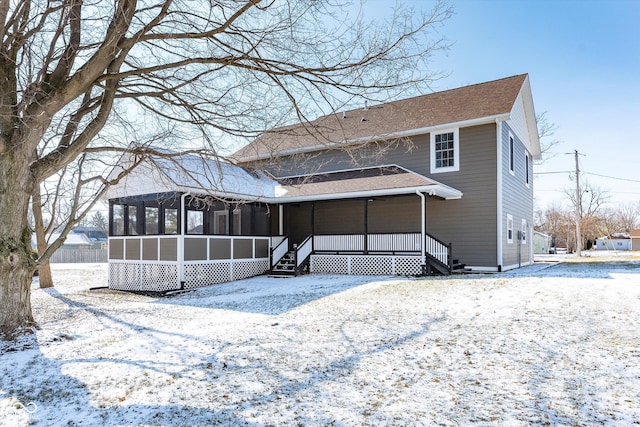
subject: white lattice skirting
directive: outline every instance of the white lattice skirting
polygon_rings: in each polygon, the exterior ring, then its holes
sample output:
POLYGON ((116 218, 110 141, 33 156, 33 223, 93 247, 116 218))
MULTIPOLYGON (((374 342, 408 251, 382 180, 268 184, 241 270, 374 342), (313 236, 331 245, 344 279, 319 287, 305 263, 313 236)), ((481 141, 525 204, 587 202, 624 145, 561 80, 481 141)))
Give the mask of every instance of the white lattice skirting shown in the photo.
MULTIPOLYGON (((109 266, 109 288, 118 290, 129 291, 161 292, 180 289, 180 283, 178 279, 178 263, 167 264, 155 263, 122 263, 110 261, 109 266)), ((211 262, 188 263, 184 265, 185 280, 184 288, 188 289, 252 277, 265 273, 269 268, 269 259, 253 259, 251 260, 242 260, 211 262)))
POLYGON ((184 287, 187 289, 247 278, 263 274, 269 269, 269 259, 257 259, 253 260, 242 260, 211 262, 190 263, 185 265, 185 283, 184 287))
POLYGON ((129 291, 148 291, 159 292, 173 290, 179 288, 178 273, 177 263, 168 264, 150 263, 125 263, 109 262, 109 288, 118 290, 129 291))
POLYGON ((352 255, 312 255, 310 261, 310 271, 316 273, 328 273, 362 275, 388 275, 409 276, 418 275, 421 273, 420 256, 402 256, 352 255))

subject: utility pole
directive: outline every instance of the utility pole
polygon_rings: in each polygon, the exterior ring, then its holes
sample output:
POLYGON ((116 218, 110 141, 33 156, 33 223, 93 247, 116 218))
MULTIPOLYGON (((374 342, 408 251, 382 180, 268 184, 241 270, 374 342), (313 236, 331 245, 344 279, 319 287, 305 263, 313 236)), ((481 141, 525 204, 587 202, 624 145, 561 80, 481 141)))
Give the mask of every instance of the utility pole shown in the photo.
POLYGON ((579 179, 579 159, 578 161, 579 154, 577 149, 573 151, 575 151, 575 163, 576 185, 576 253, 579 258, 581 255, 581 246, 582 242, 581 237, 581 199, 579 179))

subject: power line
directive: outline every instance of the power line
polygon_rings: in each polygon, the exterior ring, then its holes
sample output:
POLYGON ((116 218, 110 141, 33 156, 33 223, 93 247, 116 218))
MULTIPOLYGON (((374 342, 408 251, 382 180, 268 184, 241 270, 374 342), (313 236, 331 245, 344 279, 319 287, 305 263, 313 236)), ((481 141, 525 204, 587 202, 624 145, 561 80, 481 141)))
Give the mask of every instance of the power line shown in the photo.
POLYGON ((584 174, 597 176, 600 177, 618 180, 623 181, 640 183, 640 180, 636 180, 624 178, 615 177, 606 175, 599 174, 588 172, 583 172, 584 174))
MULTIPOLYGON (((623 181, 629 182, 640 183, 640 180, 629 179, 600 174, 590 172, 580 171, 584 175, 590 175, 605 178, 623 181)), ((569 173, 572 174, 576 172, 572 171, 551 171, 549 172, 534 172, 534 175, 540 175, 561 174, 569 173)))
POLYGON ((551 172, 534 172, 534 175, 538 175, 553 174, 560 174, 569 173, 573 173, 573 171, 553 171, 551 172))

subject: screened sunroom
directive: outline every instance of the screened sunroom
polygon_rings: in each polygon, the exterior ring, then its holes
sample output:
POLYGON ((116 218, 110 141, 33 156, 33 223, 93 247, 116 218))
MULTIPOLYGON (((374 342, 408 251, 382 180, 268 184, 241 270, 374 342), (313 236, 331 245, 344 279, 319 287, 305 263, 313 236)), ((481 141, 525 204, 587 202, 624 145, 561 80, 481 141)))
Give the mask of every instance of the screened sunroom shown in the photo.
POLYGON ((246 171, 233 165, 192 156, 181 156, 180 158, 156 159, 149 164, 140 165, 108 193, 110 226, 109 249, 109 288, 124 290, 158 292, 190 288, 229 281, 261 274, 269 270, 269 252, 271 241, 270 207, 259 199, 269 196, 274 185, 267 177, 246 171))

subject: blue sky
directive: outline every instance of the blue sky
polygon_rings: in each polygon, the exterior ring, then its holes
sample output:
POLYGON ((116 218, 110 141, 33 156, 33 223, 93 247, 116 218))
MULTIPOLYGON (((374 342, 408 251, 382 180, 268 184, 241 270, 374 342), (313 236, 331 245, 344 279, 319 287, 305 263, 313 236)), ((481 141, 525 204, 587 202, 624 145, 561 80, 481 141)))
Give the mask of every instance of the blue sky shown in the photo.
MULTIPOLYGON (((574 156, 565 154, 577 150, 585 156, 580 156, 581 178, 609 193, 611 203, 640 202, 640 43, 640 0, 460 0, 451 2, 456 14, 440 29, 453 45, 449 51, 433 58, 432 69, 449 73, 448 77, 437 82, 435 89, 442 90, 529 72, 536 112, 545 112, 549 120, 558 126, 554 138, 562 142, 554 150, 556 156, 535 167, 534 172, 552 172, 574 170, 574 156), (592 174, 603 175, 621 179, 604 178, 592 174)), ((553 203, 567 204, 565 189, 575 188, 575 182, 570 180, 569 173, 536 175, 534 183, 537 209, 553 203)), ((392 5, 391 1, 375 0, 370 4, 383 10, 392 5)), ((417 8, 428 8, 431 2, 416 0, 406 2, 417 8)))

